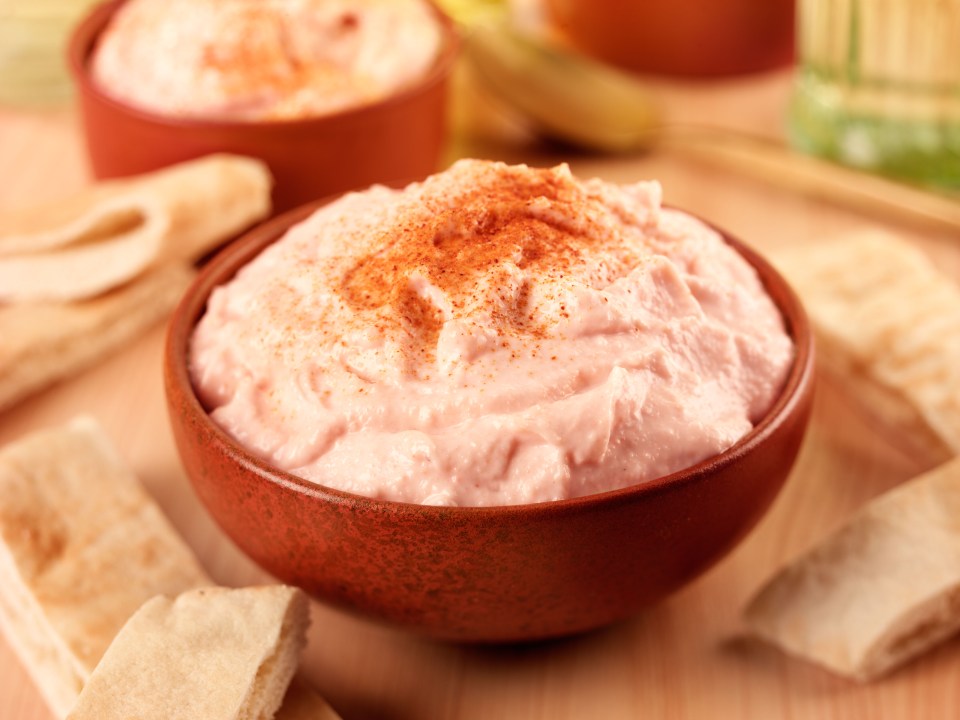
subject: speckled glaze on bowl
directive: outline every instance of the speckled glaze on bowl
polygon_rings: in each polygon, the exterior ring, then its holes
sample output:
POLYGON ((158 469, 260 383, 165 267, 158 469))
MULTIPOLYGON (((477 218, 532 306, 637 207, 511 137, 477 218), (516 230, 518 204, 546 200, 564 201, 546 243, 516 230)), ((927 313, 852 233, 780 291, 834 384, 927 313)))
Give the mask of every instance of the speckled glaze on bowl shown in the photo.
POLYGON ((263 224, 224 250, 205 267, 174 314, 168 332, 164 369, 169 414, 181 459, 199 497, 218 523, 245 553, 280 580, 297 585, 322 601, 438 638, 474 642, 525 641, 577 633, 622 619, 657 601, 700 574, 730 550, 760 519, 784 483, 805 433, 813 392, 813 343, 805 313, 786 283, 762 258, 729 236, 724 237, 756 268, 783 315, 796 345, 796 358, 780 397, 757 427, 729 450, 693 467, 638 486, 566 501, 503 507, 433 507, 367 498, 314 484, 274 468, 239 445, 212 421, 192 389, 186 361, 190 337, 213 288, 231 278, 240 267, 320 205, 316 202, 263 224))
POLYGON ((268 164, 275 178, 273 197, 275 211, 283 211, 315 199, 378 182, 391 184, 400 179, 423 176, 436 170, 447 138, 446 113, 448 83, 459 48, 459 38, 451 20, 436 10, 445 37, 440 56, 430 72, 416 84, 374 103, 326 115, 292 120, 248 122, 169 117, 134 108, 107 95, 94 83, 88 71, 88 61, 99 36, 123 0, 115 0, 96 7, 75 29, 68 48, 68 62, 76 85, 87 150, 93 174, 100 179, 138 174, 215 152, 228 152, 260 158, 268 164))

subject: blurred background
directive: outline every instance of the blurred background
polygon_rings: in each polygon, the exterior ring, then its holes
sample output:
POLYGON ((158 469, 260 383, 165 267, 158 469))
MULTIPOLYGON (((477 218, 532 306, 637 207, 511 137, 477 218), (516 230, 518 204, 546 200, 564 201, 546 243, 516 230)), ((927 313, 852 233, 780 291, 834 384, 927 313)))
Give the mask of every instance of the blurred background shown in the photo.
MULTIPOLYGON (((951 0, 681 0, 440 0, 441 7, 459 23, 465 42, 451 103, 453 131, 448 157, 475 154, 512 156, 526 143, 549 138, 585 152, 639 152, 660 143, 702 146, 748 142, 711 129, 738 130, 780 140, 795 150, 863 170, 947 190, 960 187, 960 2, 951 0)), ((0 0, 0 103, 9 108, 55 111, 70 104, 73 91, 64 60, 67 37, 93 0, 0 0)))

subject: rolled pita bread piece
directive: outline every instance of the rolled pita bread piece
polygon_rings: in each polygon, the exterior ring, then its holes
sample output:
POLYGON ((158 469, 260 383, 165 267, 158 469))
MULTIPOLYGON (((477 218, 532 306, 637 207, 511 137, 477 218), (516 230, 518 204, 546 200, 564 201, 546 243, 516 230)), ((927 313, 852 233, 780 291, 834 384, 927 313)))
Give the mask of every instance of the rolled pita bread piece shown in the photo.
POLYGON ((935 464, 960 454, 960 285, 939 271, 923 252, 889 234, 867 232, 813 246, 792 249, 775 254, 772 258, 798 292, 818 335, 818 361, 821 367, 839 379, 871 414, 894 431, 891 436, 911 451, 921 452, 935 464))
POLYGON ((94 421, 82 418, 63 428, 38 432, 0 449, 0 626, 56 716, 63 718, 74 704, 83 685, 124 622, 148 599, 159 594, 175 594, 211 583, 193 555, 130 471, 123 465, 94 421))
POLYGON ((181 264, 160 266, 134 281, 94 298, 67 303, 53 302, 0 305, 0 411, 56 381, 85 369, 121 347, 170 314, 194 276, 193 270, 181 264))
POLYGON ((68 718, 72 720, 197 720, 257 720, 273 717, 294 674, 308 621, 308 602, 301 591, 282 585, 238 589, 206 588, 189 591, 172 600, 161 596, 146 602, 123 627, 92 674, 68 718))
POLYGON ((68 301, 93 297, 130 281, 149 268, 172 262, 189 263, 270 213, 271 175, 262 161, 219 153, 137 177, 105 183, 55 204, 0 217, 0 302, 68 301))
POLYGON ((960 629, 960 457, 871 501, 845 525, 805 555, 784 568, 763 587, 746 608, 745 621, 750 631, 787 651, 839 674, 863 681, 876 678, 929 649, 960 629))

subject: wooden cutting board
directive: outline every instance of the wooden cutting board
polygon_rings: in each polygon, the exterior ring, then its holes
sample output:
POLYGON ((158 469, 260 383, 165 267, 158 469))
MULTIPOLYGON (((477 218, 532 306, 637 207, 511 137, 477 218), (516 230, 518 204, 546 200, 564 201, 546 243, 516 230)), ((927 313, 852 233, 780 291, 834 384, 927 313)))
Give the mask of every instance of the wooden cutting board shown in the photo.
MULTIPOLYGON (((821 382, 809 435, 788 485, 759 527, 715 568, 664 603, 618 625, 580 637, 524 647, 466 647, 436 643, 387 628, 315 603, 309 644, 303 662, 306 673, 345 719, 477 718, 750 719, 791 718, 886 719, 949 718, 960 712, 960 639, 951 642, 873 686, 858 686, 738 636, 738 613, 746 598, 776 567, 824 535, 867 500, 928 467, 929 460, 899 451, 896 437, 863 412, 843 388, 821 382)), ((230 586, 259 581, 265 577, 229 543, 205 514, 185 479, 168 430, 159 365, 164 330, 158 328, 95 368, 0 414, 0 443, 82 413, 96 417, 215 579, 230 586)), ((762 251, 795 244, 825 242, 837 234, 878 225, 879 221, 667 154, 654 153, 624 158, 569 157, 574 173, 617 181, 657 178, 664 182, 666 202, 691 210, 729 230, 762 251)), ((0 111, 0 210, 56 197, 86 182, 78 120, 69 112, 38 114, 0 111)), ((699 117, 708 111, 716 122, 777 134, 787 91, 788 76, 782 74, 694 89, 662 87, 663 96, 676 117, 699 117)), ((450 153, 547 164, 564 158, 558 149, 529 143, 522 134, 501 134, 490 125, 459 141, 450 153)), ((9 646, 0 638, 0 719, 47 720, 50 716, 9 646)), ((960 244, 946 235, 887 225, 935 257, 940 265, 960 281, 960 244)))

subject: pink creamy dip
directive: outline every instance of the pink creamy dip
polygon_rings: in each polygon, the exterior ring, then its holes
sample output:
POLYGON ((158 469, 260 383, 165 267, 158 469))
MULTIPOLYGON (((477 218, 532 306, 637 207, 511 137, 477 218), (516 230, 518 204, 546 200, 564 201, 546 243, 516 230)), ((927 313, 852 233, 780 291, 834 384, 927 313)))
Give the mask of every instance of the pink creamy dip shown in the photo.
POLYGON ((193 382, 215 421, 237 440, 278 467, 314 482, 359 494, 414 503, 469 506, 531 503, 587 495, 646 481, 694 464, 731 446, 762 417, 778 394, 794 355, 780 315, 751 266, 713 231, 688 214, 660 207, 661 188, 655 181, 619 186, 597 180, 577 181, 564 164, 550 170, 466 160, 402 192, 379 187, 341 197, 292 229, 213 294, 193 337, 190 364, 193 382))
POLYGON ((415 82, 429 71, 437 57, 443 39, 436 15, 424 0, 130 0, 119 9, 101 38, 92 59, 92 76, 104 92, 128 104, 164 115, 249 120, 297 118, 320 115, 372 102, 415 82))

